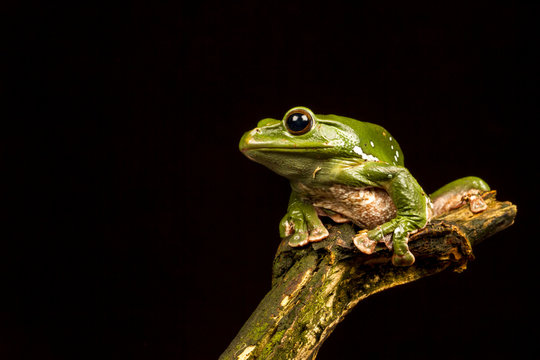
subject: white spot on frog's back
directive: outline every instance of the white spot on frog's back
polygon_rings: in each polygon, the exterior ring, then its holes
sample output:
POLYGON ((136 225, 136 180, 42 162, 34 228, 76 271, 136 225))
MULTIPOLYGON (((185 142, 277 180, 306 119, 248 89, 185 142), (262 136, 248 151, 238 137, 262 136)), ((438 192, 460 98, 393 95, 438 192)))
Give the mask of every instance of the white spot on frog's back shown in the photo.
POLYGON ((357 146, 354 146, 353 151, 360 156, 361 156, 362 159, 369 161, 381 161, 376 157, 372 155, 368 154, 367 154, 363 151, 361 147, 357 146))
POLYGON ((375 147, 375 145, 373 141, 370 141, 370 145, 373 147, 375 147))

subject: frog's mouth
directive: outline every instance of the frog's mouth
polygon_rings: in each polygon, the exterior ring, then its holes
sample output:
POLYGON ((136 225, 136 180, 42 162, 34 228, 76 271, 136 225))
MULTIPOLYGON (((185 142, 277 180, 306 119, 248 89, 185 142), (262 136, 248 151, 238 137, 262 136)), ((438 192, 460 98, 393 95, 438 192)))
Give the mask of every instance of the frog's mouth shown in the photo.
POLYGON ((303 150, 310 149, 308 150, 324 149, 331 148, 331 146, 296 146, 292 147, 274 146, 246 146, 239 149, 244 153, 248 151, 270 151, 274 152, 278 151, 282 151, 286 152, 290 151, 303 150))
POLYGON ((265 153, 274 152, 293 152, 303 150, 316 151, 330 148, 333 146, 326 145, 322 145, 319 143, 308 143, 308 142, 301 144, 296 143, 288 139, 282 139, 269 141, 266 139, 262 139, 258 137, 258 129, 255 129, 244 134, 240 141, 239 146, 240 151, 246 155, 250 152, 261 152, 265 153))
POLYGON ((249 159, 254 161, 261 162, 258 159, 270 157, 274 154, 279 157, 280 155, 277 154, 282 154, 281 156, 292 156, 297 157, 301 156, 304 157, 317 156, 321 156, 315 154, 320 154, 326 149, 332 148, 329 146, 274 146, 252 145, 247 145, 240 148, 241 152, 249 159))

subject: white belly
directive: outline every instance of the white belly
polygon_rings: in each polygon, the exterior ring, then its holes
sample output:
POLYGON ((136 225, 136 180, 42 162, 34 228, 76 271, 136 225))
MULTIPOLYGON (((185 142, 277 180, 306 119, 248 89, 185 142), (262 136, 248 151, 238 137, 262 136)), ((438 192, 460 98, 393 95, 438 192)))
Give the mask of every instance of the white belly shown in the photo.
MULTIPOLYGON (((301 197, 305 200, 310 202, 317 208, 334 212, 340 214, 334 219, 344 218, 363 228, 371 229, 388 221, 395 217, 397 210, 390 196, 384 189, 372 187, 359 188, 341 185, 336 185, 326 188, 313 188, 300 184, 299 187, 301 197)), ((324 211, 319 211, 319 214, 324 214, 324 211)))

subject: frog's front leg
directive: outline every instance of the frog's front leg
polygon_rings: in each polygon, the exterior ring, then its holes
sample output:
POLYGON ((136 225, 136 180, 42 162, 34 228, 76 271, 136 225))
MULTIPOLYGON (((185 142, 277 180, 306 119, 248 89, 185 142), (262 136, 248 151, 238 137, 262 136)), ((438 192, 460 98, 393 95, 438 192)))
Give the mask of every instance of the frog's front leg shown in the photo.
POLYGON ((365 253, 370 254, 374 251, 376 244, 381 241, 388 242, 391 234, 393 250, 392 263, 397 266, 409 266, 413 264, 415 260, 414 256, 410 251, 408 247, 408 241, 410 233, 425 226, 427 221, 421 219, 415 220, 411 219, 406 216, 397 216, 397 217, 379 226, 375 229, 369 230, 363 230, 358 233, 353 240, 358 249, 365 253))
POLYGON ((394 265, 403 266, 409 266, 413 264, 415 259, 407 244, 410 233, 425 226, 430 216, 430 209, 428 197, 406 168, 383 163, 373 163, 365 164, 355 169, 356 174, 351 174, 361 183, 384 188, 392 199, 397 210, 395 217, 373 229, 360 231, 354 240, 355 244, 362 252, 371 253, 379 241, 386 241, 388 237, 392 235, 393 251, 392 261, 394 265))
POLYGON ((303 201, 294 190, 290 197, 287 213, 282 219, 279 226, 280 234, 282 238, 288 237, 289 245, 293 247, 303 246, 311 242, 321 241, 329 235, 328 231, 321 221, 314 206, 310 203, 303 201))

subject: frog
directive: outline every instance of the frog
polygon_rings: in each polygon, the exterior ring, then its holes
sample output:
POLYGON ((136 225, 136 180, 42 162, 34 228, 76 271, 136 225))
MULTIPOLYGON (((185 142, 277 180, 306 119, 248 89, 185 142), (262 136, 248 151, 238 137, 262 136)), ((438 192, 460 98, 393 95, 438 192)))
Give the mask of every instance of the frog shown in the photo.
POLYGON ((453 181, 431 194, 426 193, 404 164, 404 155, 396 139, 381 125, 332 114, 314 114, 312 110, 303 106, 296 106, 286 112, 282 119, 266 118, 260 120, 255 128, 244 133, 239 142, 239 149, 247 158, 263 165, 289 181, 291 189, 287 210, 279 224, 279 236, 286 240, 291 248, 298 248, 326 239, 330 234, 322 220, 325 216, 337 224, 349 222, 358 227, 352 242, 360 252, 368 255, 373 254, 378 244, 385 245, 391 250, 391 261, 394 266, 412 266, 416 259, 409 249, 408 242, 411 235, 425 227, 432 218, 468 203, 473 214, 484 211, 487 206, 480 194, 490 190, 489 184, 477 176, 466 176, 453 181))

